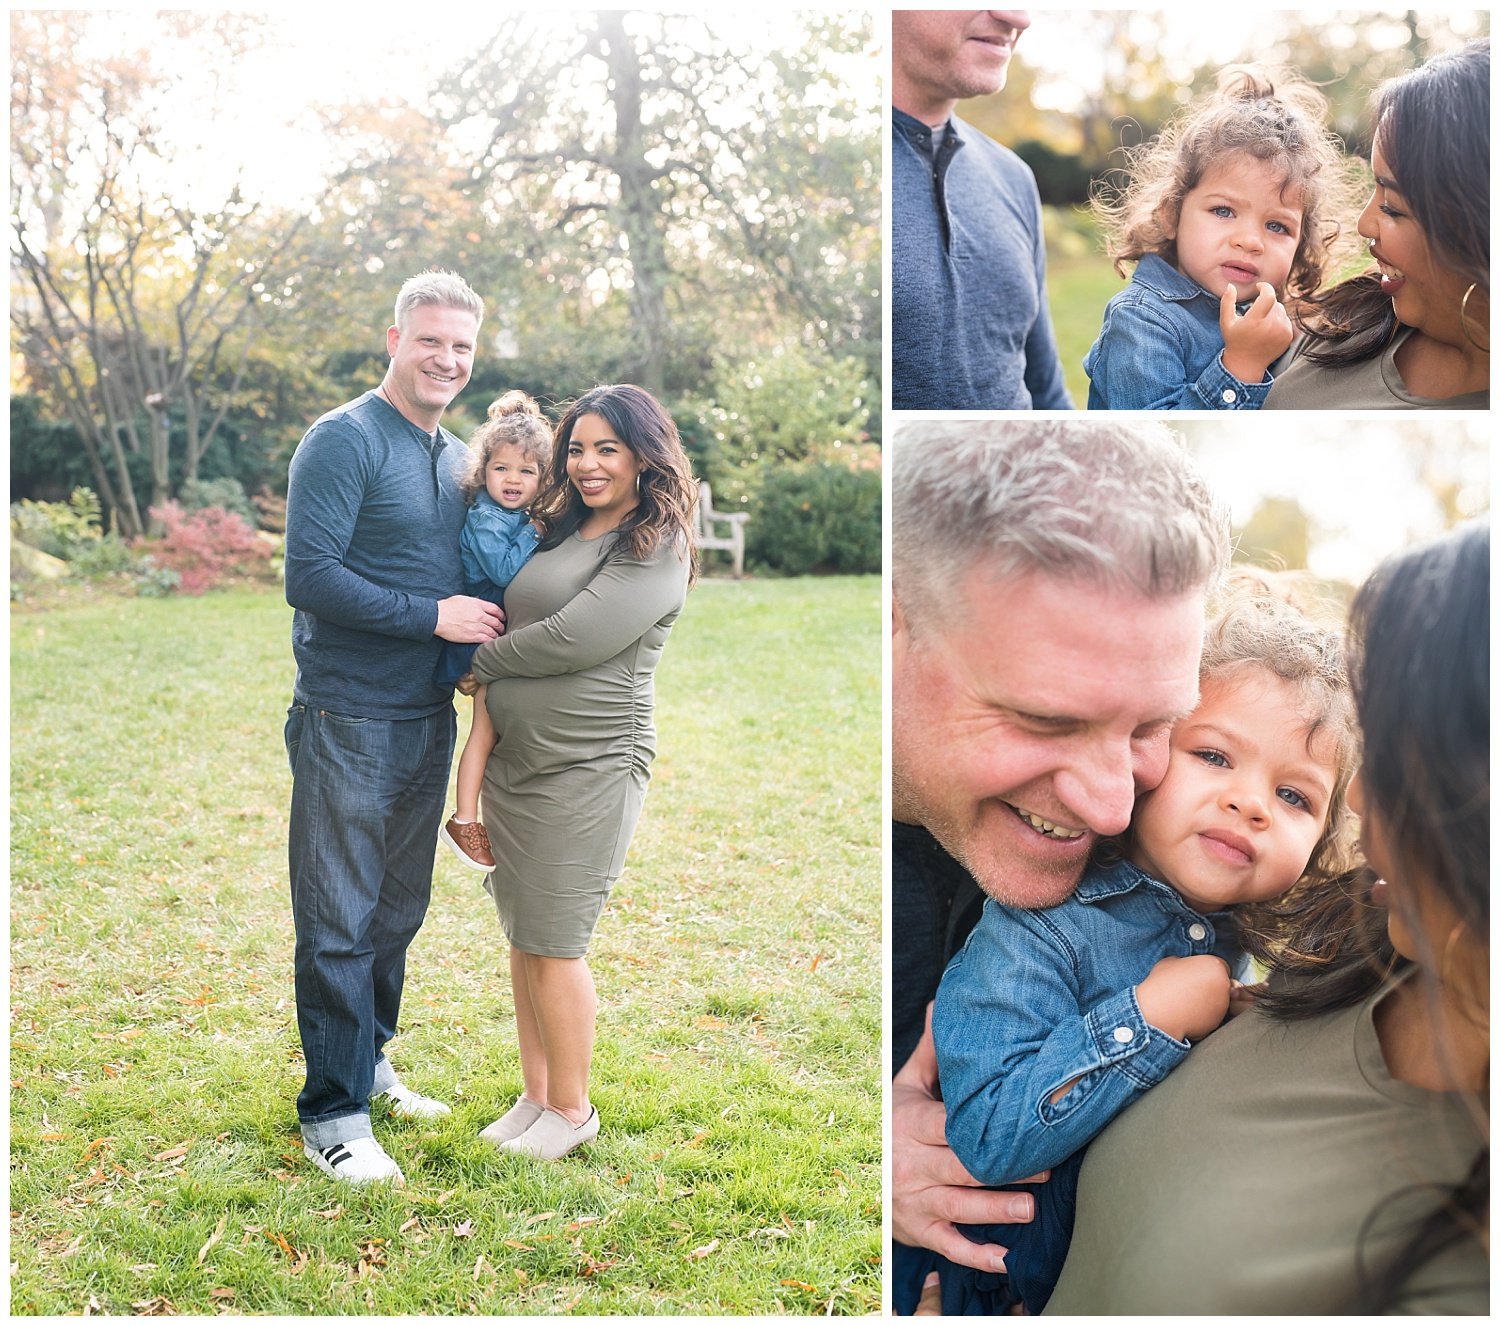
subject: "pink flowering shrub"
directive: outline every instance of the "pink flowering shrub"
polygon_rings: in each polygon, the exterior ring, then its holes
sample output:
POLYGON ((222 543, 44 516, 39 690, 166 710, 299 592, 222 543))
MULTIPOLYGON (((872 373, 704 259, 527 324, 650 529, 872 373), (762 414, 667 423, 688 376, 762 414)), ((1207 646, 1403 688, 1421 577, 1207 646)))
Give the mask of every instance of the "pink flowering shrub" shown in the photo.
POLYGON ((270 568, 271 550, 242 517, 217 506, 186 512, 175 502, 149 509, 151 518, 162 526, 161 538, 137 540, 135 547, 149 554, 156 566, 178 576, 178 589, 184 594, 199 595, 232 576, 261 574, 270 568))

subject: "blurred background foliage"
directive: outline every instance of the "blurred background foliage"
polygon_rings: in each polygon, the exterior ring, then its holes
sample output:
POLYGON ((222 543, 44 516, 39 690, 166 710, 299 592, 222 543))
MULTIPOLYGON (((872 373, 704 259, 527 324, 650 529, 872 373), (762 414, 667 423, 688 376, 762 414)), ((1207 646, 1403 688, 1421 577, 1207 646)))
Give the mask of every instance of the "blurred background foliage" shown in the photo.
MULTIPOLYGON (((105 526, 128 538, 161 531, 151 510, 216 494, 229 509, 261 510, 272 529, 291 451, 316 416, 376 384, 385 369, 384 332, 400 281, 429 266, 458 270, 487 301, 473 380, 443 422, 464 437, 505 389, 524 388, 551 409, 599 381, 636 381, 659 395, 677 420, 699 475, 713 481, 716 507, 756 511, 762 488, 782 467, 796 467, 809 502, 845 500, 844 476, 874 473, 876 494, 851 542, 810 565, 878 572, 880 380, 880 56, 869 15, 806 11, 785 16, 772 39, 747 39, 743 24, 675 13, 503 12, 467 54, 423 84, 313 106, 318 182, 307 197, 288 202, 232 169, 245 128, 218 73, 291 36, 286 17, 220 12, 141 13, 12 11, 11 417, 13 498, 63 503, 80 486, 97 493, 105 526)), ((791 570, 752 513, 751 565, 791 570)))

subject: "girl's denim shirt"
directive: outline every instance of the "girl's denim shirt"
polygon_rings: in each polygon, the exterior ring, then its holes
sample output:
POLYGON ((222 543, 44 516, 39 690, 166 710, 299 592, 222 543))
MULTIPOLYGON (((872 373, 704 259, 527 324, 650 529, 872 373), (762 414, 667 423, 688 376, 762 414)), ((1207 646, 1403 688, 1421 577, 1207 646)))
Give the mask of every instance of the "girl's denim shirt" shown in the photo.
POLYGON ((466 592, 491 597, 486 586, 502 592, 536 549, 539 537, 527 511, 504 509, 482 490, 469 510, 460 535, 460 550, 466 584, 466 592))
POLYGON ((980 920, 945 971, 934 1005, 933 1026, 950 1146, 967 1170, 983 1185, 1015 1182, 1055 1165, 1084 1146, 1128 1104, 1163 1079, 1187 1054, 1190 1046, 1146 1022, 1134 990, 1162 957, 1216 954, 1234 967, 1239 957, 1230 912, 1199 914, 1171 888, 1125 861, 1088 868, 1072 897, 1044 910, 1008 907, 987 898, 980 920), (1080 1080, 1054 1104, 1050 1096, 1074 1078, 1080 1080))
MULTIPOLYGON (((1088 409, 1260 409, 1273 382, 1270 370, 1259 384, 1244 384, 1225 369, 1222 358, 1224 344, 1219 324, 1220 300, 1153 253, 1141 257, 1128 287, 1109 301, 1099 335, 1082 363, 1090 380, 1088 409)), ((1236 308, 1242 313, 1250 304, 1241 302, 1236 308)))

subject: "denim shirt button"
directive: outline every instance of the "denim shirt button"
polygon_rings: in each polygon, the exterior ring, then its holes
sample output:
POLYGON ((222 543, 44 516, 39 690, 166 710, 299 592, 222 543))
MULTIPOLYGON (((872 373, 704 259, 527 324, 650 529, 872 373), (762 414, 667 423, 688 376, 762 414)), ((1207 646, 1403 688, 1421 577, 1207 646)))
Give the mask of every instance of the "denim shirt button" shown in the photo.
POLYGON ((1237 398, 1236 392, 1230 388, 1226 388, 1222 390, 1221 399, 1225 404, 1233 404, 1237 398))
POLYGON ((1113 1037, 1116 1042, 1123 1044, 1133 1041, 1134 1035, 1133 1029, 1127 1026, 1116 1027, 1113 1033, 1113 1037))
POLYGON ((1206 928, 1200 923, 1196 922, 1189 926, 1187 933, 1192 940, 1197 941, 1201 941, 1206 938, 1207 932, 1206 928))

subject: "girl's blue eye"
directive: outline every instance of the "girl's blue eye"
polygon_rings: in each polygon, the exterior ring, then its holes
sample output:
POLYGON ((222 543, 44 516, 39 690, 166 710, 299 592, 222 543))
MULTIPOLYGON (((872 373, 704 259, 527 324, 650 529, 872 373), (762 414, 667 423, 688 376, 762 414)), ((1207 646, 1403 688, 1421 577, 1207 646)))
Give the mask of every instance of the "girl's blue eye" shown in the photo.
POLYGON ((1226 218, 1232 217, 1233 213, 1231 208, 1226 205, 1217 205, 1210 209, 1213 215, 1226 218))
POLYGON ((1267 223, 1269 229, 1278 234, 1291 234, 1290 227, 1283 222, 1279 221, 1271 221, 1267 223))
POLYGON ((1311 811, 1311 804, 1307 797, 1290 787, 1283 787, 1278 789, 1277 795, 1289 804, 1307 810, 1311 811))
POLYGON ((1228 767, 1228 760, 1221 752, 1211 749, 1204 749, 1193 752, 1195 756, 1203 762, 1214 767, 1228 767))

